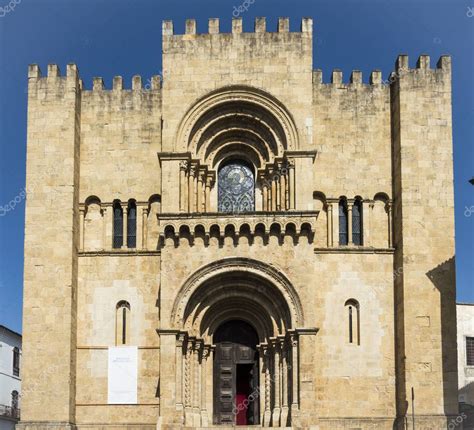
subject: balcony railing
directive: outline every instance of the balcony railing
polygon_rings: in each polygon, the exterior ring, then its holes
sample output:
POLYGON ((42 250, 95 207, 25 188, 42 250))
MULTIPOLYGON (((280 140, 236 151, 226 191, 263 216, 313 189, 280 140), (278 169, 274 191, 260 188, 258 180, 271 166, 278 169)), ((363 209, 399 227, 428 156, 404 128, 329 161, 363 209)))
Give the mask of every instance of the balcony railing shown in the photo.
POLYGON ((223 238, 227 235, 236 238, 244 235, 251 237, 261 235, 265 237, 271 234, 280 236, 291 235, 296 239, 300 236, 307 236, 311 241, 315 231, 316 221, 320 211, 288 211, 284 212, 260 212, 238 213, 165 213, 158 216, 160 239, 160 245, 163 245, 164 239, 168 238, 191 237, 189 238, 203 237, 207 244, 209 237, 223 238))
POLYGON ((20 409, 9 406, 4 405, 0 405, 0 417, 4 417, 11 418, 17 420, 21 419, 20 418, 20 409))

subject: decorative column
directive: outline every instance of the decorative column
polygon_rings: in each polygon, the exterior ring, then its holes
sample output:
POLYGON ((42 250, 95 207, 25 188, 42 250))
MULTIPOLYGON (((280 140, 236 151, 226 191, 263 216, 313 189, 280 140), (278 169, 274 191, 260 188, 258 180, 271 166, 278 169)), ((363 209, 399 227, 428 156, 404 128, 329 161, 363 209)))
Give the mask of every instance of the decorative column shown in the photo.
POLYGON ((197 179, 196 202, 197 200, 196 212, 203 212, 203 193, 204 195, 203 178, 204 172, 200 170, 200 171, 197 172, 197 179))
POLYGON ((296 207, 296 191, 295 170, 295 164, 293 160, 288 160, 289 180, 289 193, 290 207, 289 205, 290 210, 294 210, 296 207))
POLYGON ((327 215, 327 246, 329 247, 333 247, 333 239, 334 235, 333 228, 333 203, 329 201, 326 203, 327 215))
POLYGON ((274 372, 273 376, 274 388, 274 406, 272 416, 272 427, 280 427, 281 402, 281 385, 280 381, 281 375, 280 368, 281 364, 280 359, 280 353, 279 340, 276 338, 270 338, 271 342, 274 356, 274 372))
POLYGON ((79 208, 80 220, 80 234, 79 247, 79 251, 83 251, 84 250, 85 222, 85 208, 83 207, 84 208, 79 208))
POLYGON ((193 346, 192 339, 188 338, 186 342, 185 348, 184 385, 184 395, 185 417, 185 426, 193 426, 192 413, 192 374, 192 354, 193 346))
POLYGON ((183 376, 184 364, 183 347, 185 343, 186 339, 186 332, 178 332, 176 339, 176 406, 177 410, 183 411, 184 407, 183 396, 183 385, 184 380, 183 376))
POLYGON ((280 171, 280 200, 281 210, 287 210, 288 208, 286 204, 286 176, 282 174, 282 170, 283 168, 281 166, 280 171))
POLYGON ((193 169, 193 173, 192 178, 193 184, 192 205, 193 209, 192 212, 197 212, 198 210, 198 204, 197 206, 198 200, 198 184, 199 170, 199 166, 195 165, 193 169))
POLYGON ((207 408, 207 396, 206 391, 207 393, 206 387, 207 381, 208 363, 208 359, 210 355, 211 351, 211 345, 203 345, 202 351, 201 362, 201 403, 200 407, 201 411, 201 427, 208 427, 209 423, 207 408))
POLYGON ((281 197, 281 175, 277 164, 277 169, 278 169, 275 173, 273 177, 276 185, 276 197, 275 195, 276 201, 276 210, 278 211, 282 210, 281 197))
POLYGON ((143 203, 138 204, 137 202, 136 209, 136 249, 139 250, 143 248, 142 241, 143 241, 143 237, 141 233, 143 230, 143 216, 140 215, 143 213, 144 208, 142 207, 143 203))
POLYGON ((347 200, 347 215, 348 221, 347 219, 348 231, 348 245, 352 245, 353 244, 352 233, 352 216, 353 200, 347 200))
POLYGON ((298 388, 299 384, 298 359, 298 335, 296 331, 289 331, 289 335, 291 348, 291 408, 292 424, 295 425, 294 417, 298 416, 299 406, 299 392, 298 388))
POLYGON ((105 234, 106 238, 105 249, 108 250, 113 248, 113 233, 114 211, 113 204, 111 203, 106 205, 109 210, 106 212, 105 223, 106 225, 104 226, 106 231, 105 234))
POLYGON ((267 211, 268 205, 267 207, 268 192, 268 188, 266 184, 262 181, 262 209, 263 211, 267 211))
POLYGON ((200 402, 201 386, 200 384, 201 380, 201 364, 200 362, 201 350, 203 346, 203 341, 199 339, 194 341, 193 354, 193 414, 193 418, 194 426, 199 427, 201 424, 201 415, 200 410, 201 400, 200 402))
POLYGON ((281 426, 286 427, 288 422, 289 409, 288 404, 288 371, 287 352, 287 348, 284 335, 283 337, 279 337, 280 343, 280 350, 281 370, 282 374, 281 379, 282 388, 281 386, 282 399, 281 404, 282 404, 281 415, 281 426))
POLYGON ((188 169, 188 178, 187 176, 188 182, 188 189, 187 193, 188 207, 188 211, 189 213, 193 212, 193 208, 194 204, 193 205, 194 195, 194 176, 195 172, 194 167, 190 165, 188 169))
POLYGON ((375 202, 372 200, 362 202, 363 208, 361 222, 363 238, 363 242, 364 246, 371 246, 372 240, 372 222, 374 207, 375 202))
POLYGON ((271 209, 272 211, 276 211, 277 209, 277 191, 276 182, 272 175, 273 173, 273 171, 272 170, 270 174, 271 176, 271 209))
POLYGON ((187 208, 186 206, 186 202, 187 182, 186 174, 188 167, 188 162, 186 161, 181 161, 179 167, 180 165, 180 185, 179 189, 180 191, 179 198, 180 206, 179 204, 180 212, 185 212, 187 208))
POLYGON ((271 375, 270 371, 271 365, 270 349, 268 344, 262 344, 263 365, 264 373, 264 402, 263 425, 269 427, 271 420, 271 375))
POLYGON ((126 203, 121 203, 122 210, 123 216, 123 221, 122 225, 123 229, 122 232, 123 238, 122 249, 126 249, 127 247, 127 235, 128 215, 128 204, 126 203))
MULTIPOLYGON (((102 250, 104 250, 108 249, 107 244, 107 217, 108 207, 103 207, 101 208, 102 220, 102 250)), ((110 206, 110 211, 112 211, 112 209, 110 206)))
POLYGON ((211 189, 213 181, 213 176, 209 174, 207 174, 205 182, 205 196, 204 201, 205 205, 204 212, 209 212, 211 209, 210 199, 211 195, 211 189))
POLYGON ((388 216, 388 247, 391 248, 393 247, 393 242, 392 223, 392 202, 388 201, 386 205, 386 209, 388 216))
POLYGON ((148 223, 148 219, 149 209, 147 208, 143 208, 142 213, 142 249, 146 250, 147 249, 147 245, 148 223))

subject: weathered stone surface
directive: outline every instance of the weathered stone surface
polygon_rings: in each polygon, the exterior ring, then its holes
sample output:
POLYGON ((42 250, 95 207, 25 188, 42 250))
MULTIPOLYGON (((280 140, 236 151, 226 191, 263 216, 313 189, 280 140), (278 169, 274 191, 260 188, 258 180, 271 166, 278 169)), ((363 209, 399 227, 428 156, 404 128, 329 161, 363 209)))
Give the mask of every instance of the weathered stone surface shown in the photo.
POLYGON ((329 83, 323 83, 321 72, 312 70, 312 20, 303 19, 301 32, 290 32, 287 19, 280 19, 277 33, 268 32, 260 18, 253 33, 243 33, 240 19, 234 21, 232 34, 219 33, 219 21, 209 22, 209 34, 196 34, 195 21, 187 21, 185 35, 174 35, 172 22, 163 23, 163 84, 158 76, 146 83, 136 76, 129 91, 118 76, 108 90, 100 77, 94 80, 92 90, 85 90, 74 65, 69 65, 65 76, 52 64, 44 78, 36 65, 29 70, 27 198, 25 243, 24 358, 21 429, 207 428, 213 424, 213 335, 222 322, 239 318, 253 325, 259 337, 259 391, 260 423, 264 426, 309 429, 411 429, 412 393, 414 389, 417 429, 444 428, 457 413, 451 93, 450 58, 442 57, 436 69, 429 69, 429 59, 423 55, 413 70, 402 55, 388 84, 376 70, 367 85, 357 70, 346 84, 341 72, 335 70, 329 83), (107 405, 107 348, 120 341, 118 303, 129 303, 127 343, 138 347, 138 405, 107 405), (218 213, 218 168, 229 159, 246 161, 255 175, 255 207, 251 213, 218 213), (362 206, 362 244, 354 244, 352 213, 358 201, 362 206), (123 247, 113 247, 114 208, 123 212, 123 247), (347 245, 340 245, 340 198, 347 203, 347 245), (136 205, 136 244, 127 247, 127 225, 132 225, 136 205))

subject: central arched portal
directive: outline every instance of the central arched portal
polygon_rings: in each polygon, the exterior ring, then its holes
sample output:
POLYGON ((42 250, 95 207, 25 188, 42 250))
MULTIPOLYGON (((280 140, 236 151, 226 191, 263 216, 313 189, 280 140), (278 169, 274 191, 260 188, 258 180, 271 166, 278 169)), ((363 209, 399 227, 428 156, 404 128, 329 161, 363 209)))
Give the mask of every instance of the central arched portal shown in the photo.
MULTIPOLYGON (((253 259, 238 257, 231 257, 216 261, 202 267, 187 279, 176 296, 171 313, 171 320, 177 329, 176 350, 176 411, 182 411, 185 426, 207 427, 211 421, 215 425, 260 425, 284 428, 294 422, 299 410, 299 383, 298 362, 299 336, 297 327, 304 326, 302 307, 296 291, 285 274, 274 267, 253 259)), ((164 373, 169 368, 164 364, 164 373)))
POLYGON ((259 360, 257 348, 259 341, 257 333, 251 325, 241 320, 231 320, 220 325, 214 335, 215 351, 213 369, 214 415, 213 422, 217 424, 250 425, 259 424, 259 360))

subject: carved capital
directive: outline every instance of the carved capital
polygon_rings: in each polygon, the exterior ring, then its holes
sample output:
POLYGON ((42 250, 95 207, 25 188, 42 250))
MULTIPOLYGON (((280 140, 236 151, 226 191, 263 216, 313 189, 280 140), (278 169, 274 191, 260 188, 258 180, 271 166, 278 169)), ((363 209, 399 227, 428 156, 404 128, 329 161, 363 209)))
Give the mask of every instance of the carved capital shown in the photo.
POLYGON ((176 336, 176 346, 178 347, 182 347, 186 339, 187 335, 187 333, 185 332, 179 332, 176 336))

